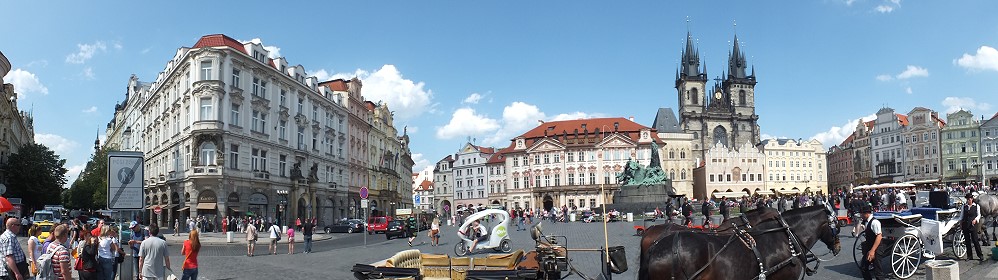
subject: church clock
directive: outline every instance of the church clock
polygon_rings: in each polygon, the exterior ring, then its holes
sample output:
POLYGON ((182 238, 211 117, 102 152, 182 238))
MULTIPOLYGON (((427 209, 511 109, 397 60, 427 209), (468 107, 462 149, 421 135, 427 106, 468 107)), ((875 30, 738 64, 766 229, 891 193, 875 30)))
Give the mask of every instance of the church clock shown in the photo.
POLYGON ((715 96, 714 94, 715 99, 719 100, 722 99, 722 93, 719 91, 715 92, 715 96))

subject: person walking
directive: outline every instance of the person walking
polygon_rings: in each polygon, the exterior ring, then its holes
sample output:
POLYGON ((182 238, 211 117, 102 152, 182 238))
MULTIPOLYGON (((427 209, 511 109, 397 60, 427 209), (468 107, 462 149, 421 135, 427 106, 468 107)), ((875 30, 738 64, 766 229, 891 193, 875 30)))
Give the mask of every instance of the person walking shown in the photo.
POLYGON ((100 236, 90 236, 99 240, 98 242, 97 259, 100 266, 99 271, 102 279, 114 279, 115 275, 114 266, 116 265, 114 253, 118 251, 118 243, 111 226, 105 224, 100 230, 100 236))
POLYGON ((141 243, 146 239, 148 232, 141 229, 140 225, 135 221, 131 221, 128 227, 132 230, 130 240, 127 242, 132 250, 133 263, 132 268, 133 274, 137 279, 141 279, 141 272, 139 264, 139 252, 141 243))
POLYGON ((312 240, 314 228, 314 223, 311 221, 307 221, 302 227, 302 232, 304 244, 304 253, 311 253, 312 249, 312 240))
MULTIPOLYGON (((53 271, 58 280, 72 279, 72 269, 70 263, 72 258, 68 249, 64 246, 69 240, 69 229, 67 225, 62 224, 55 227, 52 232, 54 239, 53 241, 46 250, 45 254, 51 254, 51 264, 53 267, 53 271)), ((23 279, 19 277, 16 279, 23 279)))
MULTIPOLYGON (((141 269, 141 276, 146 280, 166 279, 166 269, 171 266, 166 241, 160 238, 148 238, 141 242, 139 252, 139 262, 141 269)), ((148 226, 148 230, 151 236, 159 236, 159 227, 154 223, 148 226)))
POLYGON ((974 259, 974 250, 976 250, 980 261, 984 261, 984 256, 981 249, 979 239, 977 227, 982 215, 979 206, 975 203, 974 198, 972 193, 967 193, 965 197, 967 201, 963 208, 963 213, 961 223, 963 234, 965 239, 964 242, 967 248, 967 259, 970 260, 974 259))
POLYGON ((268 229, 270 236, 269 250, 269 254, 273 255, 277 255, 277 245, 281 235, 280 231, 280 227, 275 223, 270 225, 268 229))
POLYGON ((80 232, 83 241, 80 245, 80 251, 76 260, 75 269, 81 280, 93 280, 114 279, 112 278, 106 278, 101 276, 101 265, 98 261, 99 241, 97 237, 93 236, 87 226, 84 226, 84 230, 80 232))
POLYGON ((189 233, 189 239, 184 241, 182 249, 182 254, 185 257, 182 266, 182 276, 181 280, 197 280, 198 274, 198 256, 201 245, 199 238, 199 231, 193 231, 189 233))
POLYGON ((413 246, 413 242, 416 237, 415 233, 418 231, 416 218, 412 216, 411 216, 406 219, 405 224, 405 229, 406 233, 409 237, 407 241, 408 241, 408 245, 411 247, 413 246))
POLYGON ((439 240, 440 222, 439 218, 434 218, 431 224, 431 228, 429 232, 429 236, 431 240, 431 246, 439 246, 439 240))
MULTIPOLYGON (((29 275, 28 266, 26 256, 17 240, 17 235, 20 231, 20 221, 16 218, 8 218, 4 224, 7 228, 0 237, 0 254, 3 258, 3 265, 0 265, 0 276, 4 279, 15 279, 17 280, 28 279, 29 275)), ((61 225, 65 230, 65 226, 61 225)))
POLYGON ((175 219, 174 224, 174 232, 173 236, 177 236, 181 233, 180 230, 181 226, 180 225, 179 219, 175 219))
POLYGON ((255 254, 255 246, 258 239, 258 235, 257 228, 253 223, 248 223, 246 227, 247 252, 247 257, 253 257, 255 254))
POLYGON ((288 254, 294 254, 295 250, 295 228, 293 227, 288 227, 287 231, 288 243, 288 254))
POLYGON ((860 210, 863 221, 866 225, 865 229, 862 233, 866 239, 861 245, 862 258, 860 265, 862 275, 865 280, 874 279, 883 279, 882 267, 876 254, 881 244, 882 238, 882 229, 880 221, 875 219, 872 214, 873 210, 871 206, 864 205, 860 210))
POLYGON ((28 231, 30 236, 28 242, 28 261, 30 265, 30 271, 32 275, 37 274, 37 267, 36 262, 38 257, 41 256, 42 244, 39 238, 38 238, 42 232, 40 227, 37 225, 31 225, 28 231))

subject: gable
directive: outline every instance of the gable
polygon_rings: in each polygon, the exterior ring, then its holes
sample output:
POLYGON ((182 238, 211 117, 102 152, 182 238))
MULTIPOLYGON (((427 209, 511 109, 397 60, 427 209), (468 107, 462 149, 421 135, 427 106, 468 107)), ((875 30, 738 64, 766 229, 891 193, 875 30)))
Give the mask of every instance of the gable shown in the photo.
POLYGON ((613 147, 635 147, 636 143, 631 139, 620 134, 612 134, 594 146, 599 147, 609 148, 613 147))
POLYGON ((546 138, 536 142, 527 149, 528 152, 539 152, 559 150, 563 150, 566 148, 562 143, 546 138))

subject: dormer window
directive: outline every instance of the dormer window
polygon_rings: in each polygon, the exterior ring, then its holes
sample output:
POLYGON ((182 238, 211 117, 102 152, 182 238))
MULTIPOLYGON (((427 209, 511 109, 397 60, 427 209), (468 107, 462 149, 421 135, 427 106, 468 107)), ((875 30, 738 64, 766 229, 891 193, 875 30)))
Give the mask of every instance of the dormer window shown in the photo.
POLYGON ((266 63, 266 55, 265 55, 261 52, 254 50, 253 53, 253 58, 263 63, 266 63))

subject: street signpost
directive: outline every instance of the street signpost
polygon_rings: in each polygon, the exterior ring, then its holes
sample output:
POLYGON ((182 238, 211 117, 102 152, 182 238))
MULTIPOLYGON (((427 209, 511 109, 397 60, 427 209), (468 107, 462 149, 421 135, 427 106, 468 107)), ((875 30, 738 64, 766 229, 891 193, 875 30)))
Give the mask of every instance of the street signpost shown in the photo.
POLYGON ((154 213, 158 215, 162 213, 162 208, 159 206, 158 206, 154 208, 154 213))
POLYGON ((366 187, 361 187, 360 192, 360 198, 365 200, 368 199, 369 195, 369 189, 366 187))
POLYGON ((139 152, 133 152, 115 151, 108 153, 108 167, 107 208, 111 210, 141 210, 144 206, 143 188, 144 186, 143 153, 139 152))

